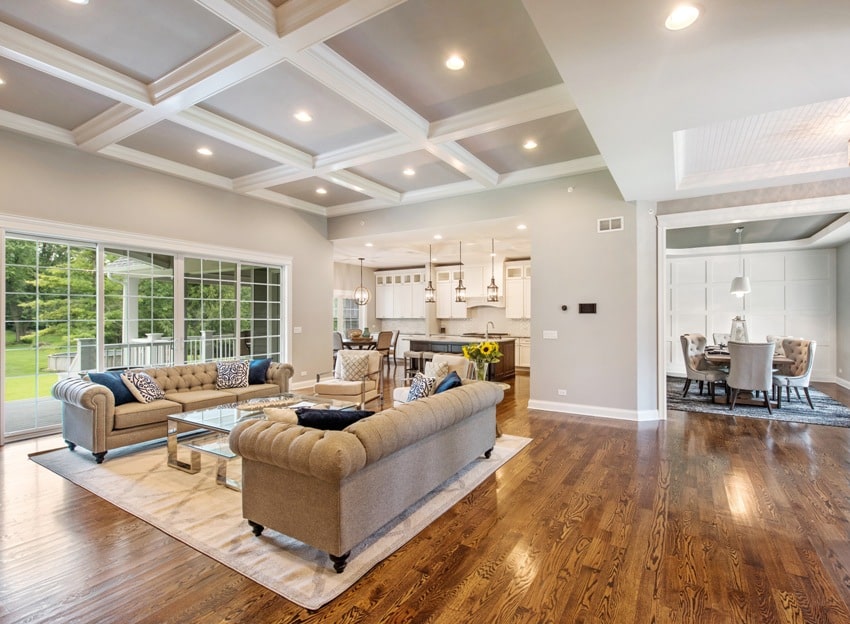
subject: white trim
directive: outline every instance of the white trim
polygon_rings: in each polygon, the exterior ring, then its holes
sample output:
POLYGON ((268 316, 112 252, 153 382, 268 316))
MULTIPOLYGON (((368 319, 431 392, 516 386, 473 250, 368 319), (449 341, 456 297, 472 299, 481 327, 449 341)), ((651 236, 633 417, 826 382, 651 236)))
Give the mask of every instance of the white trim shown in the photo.
POLYGON ((846 380, 842 378, 836 376, 834 380, 835 383, 840 386, 846 389, 850 389, 850 380, 846 380))
POLYGON ((577 415, 641 422, 662 420, 657 410, 628 410, 595 406, 536 400, 529 400, 527 409, 533 409, 577 415))
POLYGON ((6 444, 5 425, 5 361, 6 345, 5 332, 6 324, 5 306, 6 297, 5 284, 5 243, 6 233, 4 227, 0 223, 0 276, 4 276, 4 278, 0 284, 0 301, 4 305, 0 305, 0 327, 3 331, 0 334, 0 353, 4 353, 3 365, 0 369, 0 447, 6 444))

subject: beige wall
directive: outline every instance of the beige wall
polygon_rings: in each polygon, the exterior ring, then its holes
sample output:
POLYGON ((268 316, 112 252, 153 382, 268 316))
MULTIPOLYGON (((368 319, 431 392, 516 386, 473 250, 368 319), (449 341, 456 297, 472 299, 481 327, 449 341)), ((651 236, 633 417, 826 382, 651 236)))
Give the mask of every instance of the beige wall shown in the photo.
POLYGON ((850 388, 850 242, 837 249, 836 258, 836 278, 837 282, 836 297, 837 304, 836 309, 836 369, 837 381, 846 388, 850 388))
POLYGON ((324 218, 215 189, 71 149, 0 131, 0 186, 3 190, 0 213, 30 218, 105 228, 119 232, 181 240, 292 258, 292 325, 302 331, 291 336, 291 359, 296 369, 296 381, 314 379, 314 373, 327 368, 327 354, 331 352, 331 303, 333 280, 332 244, 326 239, 326 223, 324 218))

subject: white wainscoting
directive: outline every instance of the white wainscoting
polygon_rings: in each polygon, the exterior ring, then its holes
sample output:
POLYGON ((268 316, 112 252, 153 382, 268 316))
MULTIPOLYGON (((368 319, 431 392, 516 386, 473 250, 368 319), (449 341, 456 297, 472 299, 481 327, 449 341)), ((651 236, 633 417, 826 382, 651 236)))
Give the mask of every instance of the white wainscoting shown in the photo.
POLYGON ((684 375, 684 363, 679 337, 685 333, 703 333, 712 344, 712 333, 730 333, 732 318, 739 314, 746 318, 750 342, 764 341, 767 335, 787 335, 817 340, 817 348, 813 378, 822 381, 835 381, 836 291, 835 251, 831 249, 743 254, 743 262, 752 285, 752 292, 739 299, 729 293, 730 281, 742 271, 738 255, 692 255, 668 258, 668 297, 666 351, 666 369, 668 373, 684 375))

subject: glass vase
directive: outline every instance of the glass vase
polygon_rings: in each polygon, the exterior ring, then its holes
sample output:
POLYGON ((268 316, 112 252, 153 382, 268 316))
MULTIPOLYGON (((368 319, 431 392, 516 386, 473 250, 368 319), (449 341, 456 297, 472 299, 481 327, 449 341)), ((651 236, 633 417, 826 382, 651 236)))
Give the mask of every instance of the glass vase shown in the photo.
POLYGON ((487 375, 489 367, 489 363, 485 362, 476 362, 476 376, 477 380, 483 381, 487 379, 487 375))

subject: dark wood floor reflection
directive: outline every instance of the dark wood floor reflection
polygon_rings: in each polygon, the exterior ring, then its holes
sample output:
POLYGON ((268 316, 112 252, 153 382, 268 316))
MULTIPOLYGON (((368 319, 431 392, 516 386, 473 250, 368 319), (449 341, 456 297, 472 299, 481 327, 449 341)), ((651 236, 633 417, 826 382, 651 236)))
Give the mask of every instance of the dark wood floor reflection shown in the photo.
MULTIPOLYGON (((615 623, 850 622, 850 429, 734 417, 671 412, 667 422, 636 423, 527 410, 529 377, 517 376, 498 411, 502 431, 534 438, 528 448, 394 555, 374 568, 355 587, 315 614, 302 609, 26 459, 28 452, 60 445, 57 436, 0 448, 0 622, 440 622, 615 623)), ((850 394, 837 386, 817 386, 847 404, 850 394)))

